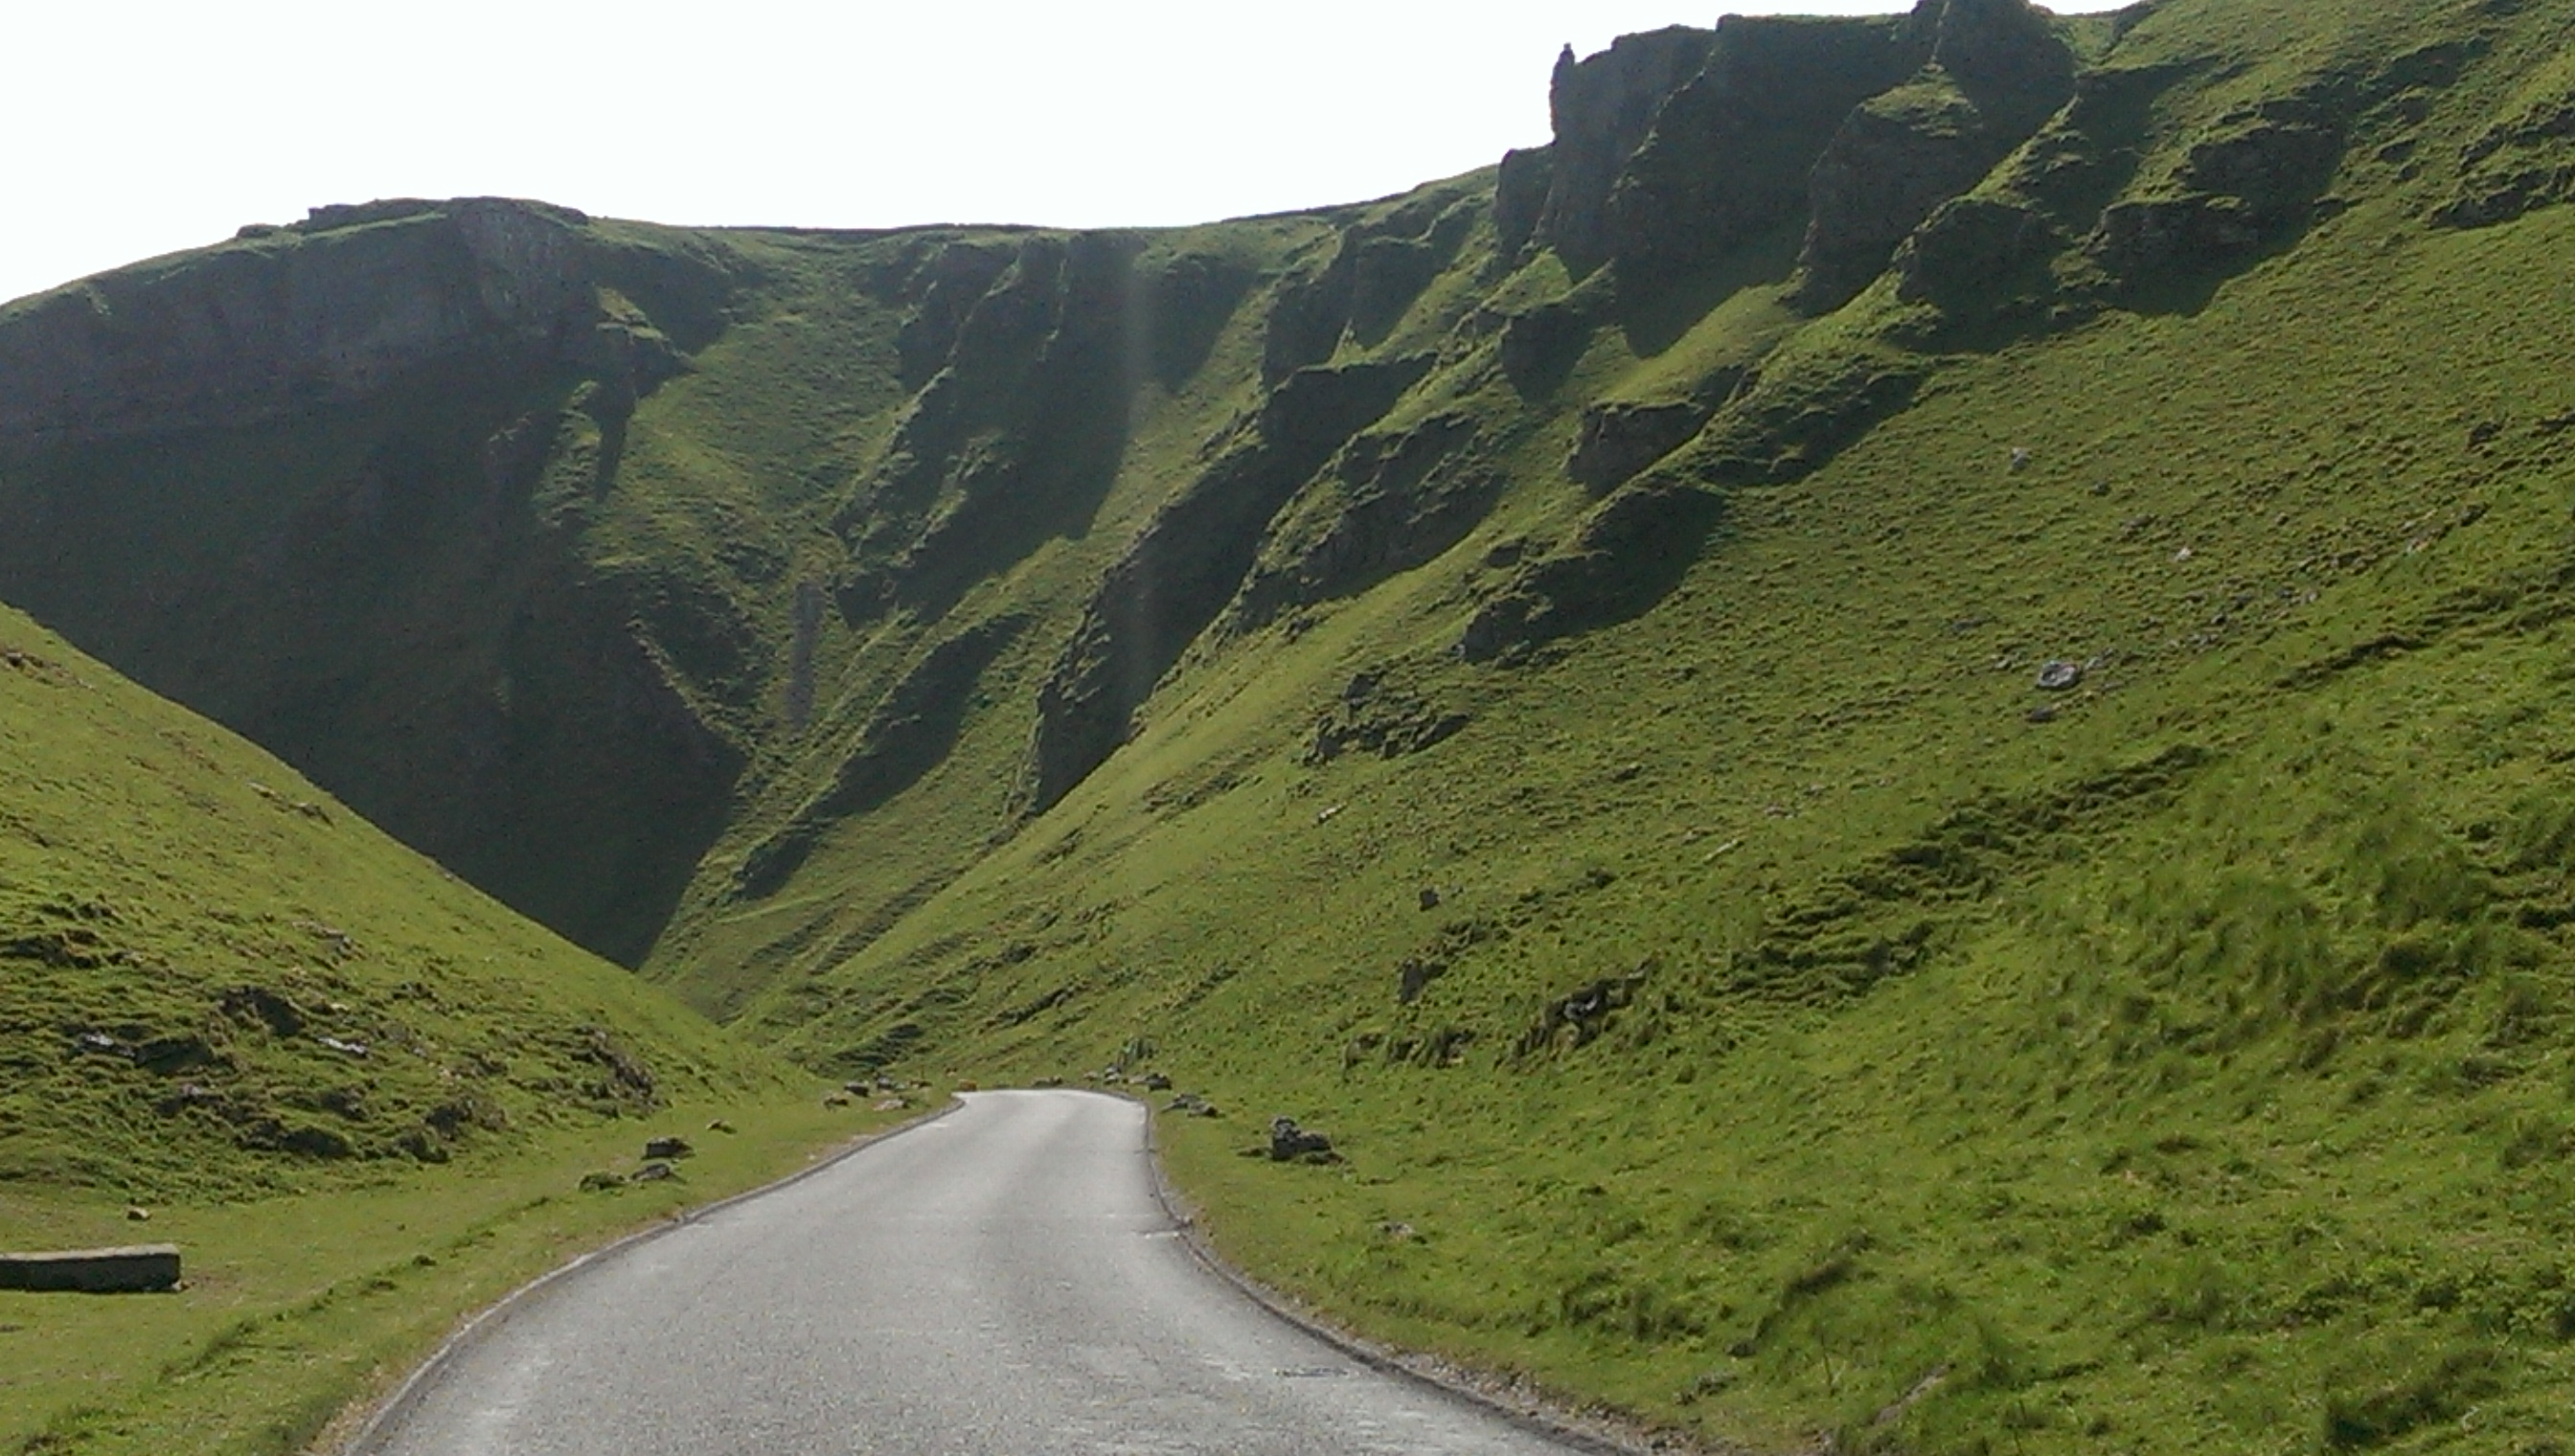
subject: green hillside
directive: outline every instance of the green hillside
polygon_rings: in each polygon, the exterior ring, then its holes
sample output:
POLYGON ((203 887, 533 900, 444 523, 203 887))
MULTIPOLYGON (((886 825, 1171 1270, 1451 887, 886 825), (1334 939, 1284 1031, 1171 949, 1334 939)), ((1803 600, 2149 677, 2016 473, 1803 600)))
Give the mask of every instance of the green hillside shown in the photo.
POLYGON ((1165 1118, 1167 1154, 1225 1249, 1341 1318, 1721 1442, 1884 1451, 2557 1450, 2575 1380, 2566 1244, 2575 1112, 2567 617, 2575 487, 2575 84, 2567 0, 2179 0, 2068 20, 2007 0, 1927 0, 1908 16, 1673 27, 1558 66, 1552 145, 1377 203, 1177 231, 683 231, 494 200, 342 208, 0 309, 0 591, 117 668, 248 734, 470 881, 819 1071, 1027 1077, 1164 1071, 1230 1115, 1165 1118), (1237 1157, 1282 1112, 1329 1132, 1346 1160, 1325 1168, 1237 1157))
POLYGON ((383 834, 267 753, 138 689, 7 608, 0 612, 0 724, 8 748, 0 783, 0 952, 11 1077, 0 1095, 0 1185, 95 1188, 150 1202, 304 1190, 383 1168, 429 1165, 546 1130, 653 1113, 674 1099, 774 1091, 803 1081, 627 975, 532 925, 383 834))
POLYGON ((419 1357, 460 1315, 582 1247, 684 1204, 777 1175, 851 1130, 853 1112, 823 1108, 814 1081, 500 905, 387 836, 266 752, 131 684, 12 610, 0 607, 0 1246, 14 1250, 175 1239, 187 1259, 183 1293, 125 1299, 0 1292, 0 1445, 12 1451, 297 1450, 344 1403, 419 1357), (586 1193, 585 1172, 632 1172, 645 1137, 686 1128, 709 1148, 670 1181, 586 1193), (734 1135, 693 1132, 721 1112, 734 1135))

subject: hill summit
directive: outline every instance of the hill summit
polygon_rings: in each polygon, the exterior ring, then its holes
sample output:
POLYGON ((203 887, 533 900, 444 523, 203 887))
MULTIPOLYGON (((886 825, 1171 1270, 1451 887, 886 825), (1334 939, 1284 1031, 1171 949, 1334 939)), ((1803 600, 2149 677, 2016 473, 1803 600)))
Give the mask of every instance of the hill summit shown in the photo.
POLYGON ((1229 1250, 1340 1315, 1730 1441, 1859 1449, 2551 1449, 2568 1382, 2569 866, 2565 640, 2575 88, 2565 0, 2178 0, 2070 19, 2012 0, 1925 0, 1905 15, 1666 28, 1557 65, 1551 143, 1394 199, 1179 230, 680 230, 495 199, 338 207, 0 309, 0 593, 116 668, 242 731, 467 880, 821 1069, 1179 1077, 1214 1103, 1328 1129, 1337 1168, 1232 1158, 1240 1119, 1174 1117, 1169 1152, 1229 1250))

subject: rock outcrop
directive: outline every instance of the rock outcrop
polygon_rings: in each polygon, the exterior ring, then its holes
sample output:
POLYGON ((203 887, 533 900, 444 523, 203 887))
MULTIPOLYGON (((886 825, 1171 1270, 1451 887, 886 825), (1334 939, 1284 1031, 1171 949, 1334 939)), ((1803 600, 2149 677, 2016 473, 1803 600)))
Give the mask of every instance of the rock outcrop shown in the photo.
MULTIPOLYGON (((1569 48, 1559 56, 1551 81, 1549 102, 1553 138, 1543 164, 1545 190, 1530 222, 1534 233, 1578 271, 1586 271, 1608 258, 1607 203, 1621 172, 1670 96, 1705 66, 1715 34, 1703 29, 1677 26, 1619 38, 1605 51, 1578 61, 1569 48)), ((1536 163, 1510 164, 1524 174, 1499 206, 1499 224, 1506 238, 1518 231, 1517 218, 1528 215, 1526 175, 1536 163)))
POLYGON ((1599 492, 1624 483, 1692 438, 1707 421, 1711 410, 1693 401, 1649 403, 1614 401, 1590 406, 1583 411, 1577 442, 1566 464, 1566 474, 1577 482, 1599 492))
POLYGON ((1414 358, 1299 371, 1269 396, 1257 421, 1152 521, 1108 574, 1038 694, 1039 719, 1017 800, 1027 813, 1041 812, 1058 801, 1126 740, 1132 716, 1199 634, 1216 620, 1253 566, 1267 527, 1282 507, 1348 439, 1380 418, 1433 365, 1431 358, 1414 358))
POLYGON ((255 424, 308 409, 365 400, 421 368, 467 356, 523 367, 561 361, 588 365, 634 348, 634 329, 604 314, 581 213, 498 198, 449 203, 401 202, 322 208, 291 228, 255 229, 229 245, 93 279, 20 302, 0 315, 0 442, 39 445, 255 424))
POLYGON ((1938 14, 1931 60, 1913 79, 1852 109, 1809 176, 1809 220, 1801 255, 1800 303, 1817 312, 1840 306, 1884 270, 1898 246, 1943 203, 1973 186, 2074 94, 2074 58, 2043 17, 2021 0, 1947 0, 1938 14))
POLYGON ((1602 244, 1624 278, 1643 281, 1677 275, 1709 264, 1799 219, 1806 209, 1810 170, 1855 107, 1902 82, 1928 61, 1932 38, 1919 10, 1913 17, 1828 19, 1728 16, 1717 27, 1704 68, 1662 104, 1646 137, 1622 169, 1608 199, 1602 244))
POLYGON ((1678 27, 1626 38, 1594 57, 1559 59, 1551 92, 1554 141, 1504 157, 1493 200, 1494 227, 1506 251, 1533 244, 1552 248, 1577 275, 1614 262, 1625 280, 1646 286, 1706 267, 1781 230, 1804 224, 1802 301, 1812 310, 1836 306, 1884 268, 1899 243, 1943 201, 1968 189, 2073 94, 2075 59, 2046 16, 2022 0, 1922 0, 1908 16, 1829 19, 1727 16, 1712 32, 1678 27))

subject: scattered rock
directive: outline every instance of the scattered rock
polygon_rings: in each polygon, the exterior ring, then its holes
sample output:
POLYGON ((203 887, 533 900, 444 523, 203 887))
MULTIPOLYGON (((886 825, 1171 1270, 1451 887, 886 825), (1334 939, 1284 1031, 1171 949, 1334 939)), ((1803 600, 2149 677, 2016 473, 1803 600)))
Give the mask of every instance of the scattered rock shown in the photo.
POLYGON ((1272 1121, 1268 1156, 1274 1161, 1299 1160, 1312 1162, 1337 1161, 1330 1139, 1322 1133, 1302 1128, 1291 1118, 1281 1114, 1272 1121))
POLYGON ((328 1049, 357 1058, 364 1059, 371 1055, 371 1049, 366 1043, 347 1040, 329 1035, 316 1036, 317 1043, 328 1049))
POLYGON ((125 1211, 125 1216, 128 1221, 140 1222, 149 1221, 152 1216, 149 1210, 139 1206, 129 1206, 125 1211))
POLYGON ((1064 1087, 1065 1082, 1062 1076, 1047 1076, 1035 1079, 1033 1086, 1042 1089, 1052 1089, 1064 1087))
POLYGON ((1445 973, 1448 967, 1444 961, 1416 956, 1405 958, 1398 968, 1398 1002, 1404 1004, 1409 1004, 1418 998, 1429 982, 1445 973))
POLYGON ((630 1181, 640 1183, 660 1181, 673 1179, 678 1176, 676 1168, 668 1162, 655 1161, 646 1163, 632 1175, 630 1181))
POLYGON ((695 1149, 683 1138, 674 1135, 649 1139, 642 1155, 647 1159, 676 1159, 692 1155, 695 1149))
POLYGON ((739 1130, 728 1121, 722 1118, 718 1118, 710 1121, 706 1126, 709 1131, 727 1134, 734 1134, 739 1130))
POLYGON ((879 1100, 874 1105, 874 1110, 881 1112, 904 1110, 911 1106, 910 1100, 901 1096, 894 1096, 879 1100))
POLYGON ((626 1180, 622 1175, 607 1171, 595 1171, 584 1174, 579 1185, 582 1191, 610 1191, 624 1186, 626 1180))
POLYGON ((1737 1383, 1739 1376, 1736 1371, 1726 1368, 1717 1368, 1702 1373, 1677 1394, 1677 1402, 1684 1405, 1693 1403, 1697 1400, 1719 1395, 1737 1383))
POLYGON ((246 985, 227 990, 218 1003, 225 1014, 237 1020, 258 1022, 278 1037, 291 1037, 302 1033, 306 1027, 306 1015, 292 1000, 265 987, 246 985))
POLYGON ((2055 707, 2048 705, 2040 705, 2029 710, 2026 716, 2026 721, 2034 725, 2042 725, 2053 723, 2059 715, 2055 707))
MULTIPOLYGON (((1394 690, 1355 700, 1344 698, 1335 708, 1317 717, 1313 736, 1300 761, 1309 766, 1322 766, 1349 752, 1366 751, 1388 760, 1429 749, 1463 729, 1471 720, 1464 712, 1443 711, 1426 700, 1394 690)), ((1318 822, 1341 809, 1336 805, 1318 816, 1318 822)))
POLYGON ((2042 667, 2036 678, 2036 685, 2040 690, 2050 692, 2066 692, 2078 687, 2084 679, 2085 671, 2083 665, 2069 661, 2051 660, 2042 667))
POLYGON ((1408 1222, 1396 1221, 1386 1221, 1379 1224, 1379 1232, 1389 1239, 1395 1241, 1408 1241, 1416 1237, 1416 1230, 1408 1222))
POLYGON ((843 1094, 836 1093, 825 1096, 824 1105, 828 1108, 845 1108, 852 1105, 852 1098, 843 1094))
POLYGON ((1442 902, 1442 896, 1435 887, 1425 886, 1418 891, 1418 907, 1425 911, 1437 908, 1442 902))
POLYGON ((1161 1073, 1150 1073, 1142 1081, 1143 1087, 1149 1091, 1169 1091, 1174 1084, 1170 1077, 1161 1073))
POLYGON ((1178 1094, 1166 1106, 1166 1111, 1201 1117, 1214 1118, 1223 1116, 1220 1109, 1201 1094, 1192 1092, 1178 1094))
POLYGON ((1658 965, 1650 957, 1625 976, 1601 978, 1565 996, 1549 1002, 1537 1020, 1522 1033, 1515 1051, 1523 1057, 1555 1044, 1559 1034, 1570 1028, 1574 1047, 1585 1045, 1600 1033, 1612 1012, 1630 1005, 1634 995, 1658 965))

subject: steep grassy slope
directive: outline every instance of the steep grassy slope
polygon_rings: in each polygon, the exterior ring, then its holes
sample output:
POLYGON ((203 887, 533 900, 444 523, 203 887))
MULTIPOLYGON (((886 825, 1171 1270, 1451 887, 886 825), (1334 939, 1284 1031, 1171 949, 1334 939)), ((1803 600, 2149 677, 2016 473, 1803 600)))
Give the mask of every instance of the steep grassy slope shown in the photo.
MULTIPOLYGON (((1350 1317, 1738 1439, 1912 1449, 2546 1449, 2564 1428, 2567 1097, 2562 596, 2569 553, 2564 213, 2462 230, 2458 164, 2531 107, 2561 23, 2422 9, 2176 5, 2125 35, 2085 94, 2158 81, 2113 140, 2133 157, 2049 251, 1942 301, 1891 277, 1769 357, 1762 382, 1632 495, 1706 490, 1707 548, 1655 583, 1651 540, 1512 567, 1582 507, 1570 490, 1509 498, 1448 558, 1304 624, 1205 652, 1157 695, 1133 740, 1052 813, 862 955, 801 990, 791 1045, 860 1064, 899 1044, 1058 1074, 1120 1062, 1164 1068, 1238 1115, 1169 1129, 1229 1248, 1350 1317), (2143 283, 2111 274, 2128 207, 2195 219, 2234 210, 2197 185, 2232 145, 2310 159, 2254 207, 2278 220, 2229 247, 2189 246, 2143 283), (1776 468, 1745 407, 1788 387, 1833 408, 1892 377, 1907 405, 1820 469, 1776 468), (1669 595, 1632 625, 1572 638, 1543 631, 1558 585, 1639 584, 1669 595), (1332 1172, 1232 1158, 1273 1110, 1333 1130, 1349 1163, 1332 1172), (2264 130, 2272 114, 2306 121, 2331 96, 2335 155, 2264 130), (1483 621, 1511 626, 1482 670, 1446 655, 1483 621)), ((1949 219, 2037 204, 2033 179, 2099 136, 2080 103, 1949 219)), ((1565 391, 1648 397, 1673 366, 1604 331, 1565 372, 1565 391)), ((1758 341, 1778 307, 1738 299, 1700 327, 1758 341)))
POLYGON ((13 1450, 296 1450, 338 1407, 436 1340, 459 1314, 584 1246, 685 1203, 787 1171, 852 1128, 852 1111, 822 1108, 813 1081, 461 883, 239 737, 137 688, 12 610, 0 608, 0 1245, 17 1250, 173 1238, 186 1250, 189 1286, 179 1295, 131 1299, 0 1293, 0 1443, 13 1450), (710 1147, 676 1180, 602 1192, 579 1191, 585 1172, 632 1169, 646 1135, 683 1129, 710 1147), (737 1135, 699 1133, 721 1111, 737 1135))
POLYGON ((510 1142, 535 1131, 649 1113, 671 1098, 786 1087, 784 1069, 658 994, 497 905, 389 838, 265 753, 130 685, 14 612, 0 610, 0 707, 8 750, 0 783, 0 952, 12 1074, 0 1096, 0 1181, 106 1189, 150 1200, 293 1190, 361 1169, 443 1163, 457 1150, 510 1142))
POLYGON ((2066 22, 2006 0, 1932 0, 1905 17, 1675 27, 1558 67, 1553 144, 1377 204, 1169 233, 681 233, 490 202, 359 209, 18 305, 0 319, 0 584, 116 663, 254 732, 468 876, 821 1069, 1058 1075, 1163 1068, 1232 1114, 1168 1120, 1171 1154, 1231 1251, 1347 1317, 1729 1440, 1895 1450, 2552 1450, 2566 1404, 2567 861, 2563 618, 2570 521, 2568 6, 2559 0, 2185 0, 2066 22), (435 290, 355 289, 390 363, 253 299, 338 296, 352 259, 435 290), (1235 1158, 1275 1110, 1331 1131, 1348 1160, 1327 1168, 1235 1158), (104 418, 44 381, 127 367, 133 418, 104 418), (191 363, 230 349, 275 395, 190 393, 191 363))

